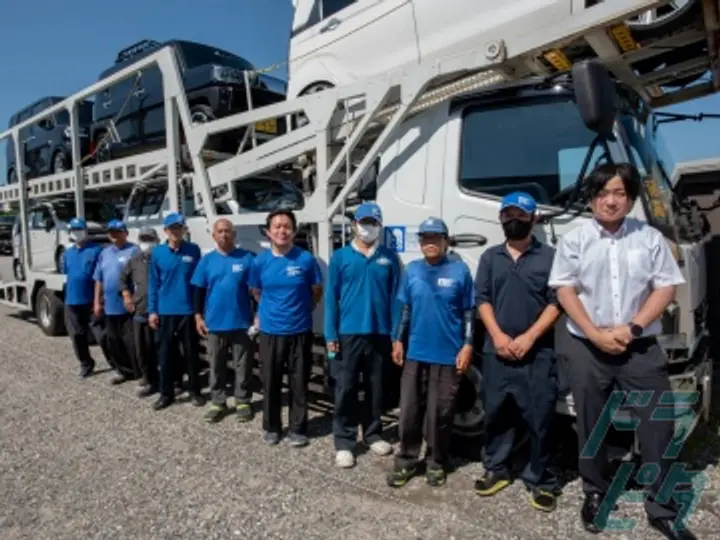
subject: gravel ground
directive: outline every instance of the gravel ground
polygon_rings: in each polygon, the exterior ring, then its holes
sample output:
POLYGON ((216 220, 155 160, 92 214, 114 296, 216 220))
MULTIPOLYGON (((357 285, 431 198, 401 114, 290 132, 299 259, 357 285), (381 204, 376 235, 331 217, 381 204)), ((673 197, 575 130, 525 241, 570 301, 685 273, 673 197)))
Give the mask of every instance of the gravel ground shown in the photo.
MULTIPOLYGON (((262 443, 260 416, 248 425, 238 425, 230 419, 211 427, 202 421, 202 411, 182 402, 160 413, 134 396, 135 384, 113 387, 108 383, 111 375, 107 370, 83 382, 77 378, 77 365, 67 338, 46 338, 35 325, 0 306, 0 427, 0 539, 120 539, 221 538, 335 539, 345 534, 355 539, 561 539, 597 538, 582 531, 578 518, 582 496, 577 479, 566 486, 557 511, 549 516, 530 510, 524 488, 518 482, 491 500, 481 500, 471 492, 473 478, 482 471, 478 463, 462 463, 443 488, 431 490, 418 478, 399 492, 386 487, 383 480, 392 460, 368 455, 361 456, 357 467, 347 472, 335 469, 327 419, 322 412, 313 412, 313 432, 318 435, 306 449, 293 450, 284 444, 270 449, 262 443)), ((705 466, 711 482, 689 524, 701 538, 717 538, 720 527, 720 480, 712 465, 705 466)), ((624 502, 615 516, 636 519, 638 524, 633 533, 605 535, 615 538, 660 538, 646 527, 640 506, 624 502)), ((714 461, 720 450, 716 437, 707 433, 695 442, 695 459, 703 463, 714 461)), ((98 350, 95 355, 101 372, 106 366, 98 350)))

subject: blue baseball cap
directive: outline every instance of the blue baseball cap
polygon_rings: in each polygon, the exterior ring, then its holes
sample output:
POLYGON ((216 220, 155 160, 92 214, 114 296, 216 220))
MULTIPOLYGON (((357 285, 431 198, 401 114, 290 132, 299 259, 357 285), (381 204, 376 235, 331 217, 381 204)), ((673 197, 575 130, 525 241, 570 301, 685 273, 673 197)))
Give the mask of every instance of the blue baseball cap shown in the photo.
POLYGON ((511 207, 520 209, 526 213, 531 214, 535 213, 537 209, 537 204, 534 198, 529 194, 525 192, 513 192, 503 197, 500 207, 500 212, 511 207))
POLYGON ((169 214, 164 218, 163 223, 163 227, 167 228, 180 225, 181 226, 185 226, 185 219, 180 213, 174 212, 169 214))
POLYGON ((74 218, 69 222, 68 226, 68 230, 86 230, 87 226, 85 220, 81 218, 74 218))
POLYGON ((108 231, 122 231, 127 232, 127 230, 126 226, 123 221, 118 219, 114 219, 109 222, 107 226, 108 231))
POLYGON ((363 219, 373 219, 382 224, 382 212, 380 208, 377 204, 373 203, 362 203, 356 210, 354 216, 355 221, 359 221, 363 219))
POLYGON ((422 222, 419 227, 418 235, 431 234, 438 234, 447 235, 449 234, 447 225, 442 219, 435 217, 429 217, 422 222))

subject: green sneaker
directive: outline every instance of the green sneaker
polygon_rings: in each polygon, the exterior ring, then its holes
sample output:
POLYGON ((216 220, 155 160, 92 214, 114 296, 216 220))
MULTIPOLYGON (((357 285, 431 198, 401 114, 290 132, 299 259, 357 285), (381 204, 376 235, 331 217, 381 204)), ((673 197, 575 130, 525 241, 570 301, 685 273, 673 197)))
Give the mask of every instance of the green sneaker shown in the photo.
POLYGON ((227 412, 227 408, 216 404, 211 404, 209 408, 204 417, 207 423, 216 423, 220 421, 224 417, 227 412))
POLYGON ((388 475, 386 479, 388 486, 395 488, 399 488, 404 486, 411 478, 417 474, 417 468, 413 466, 409 468, 397 468, 392 472, 388 475))
POLYGON ((446 480, 446 472, 440 468, 435 469, 428 469, 426 472, 426 482, 429 486, 434 487, 439 487, 445 484, 446 480))
POLYGON ((249 404, 239 404, 236 408, 236 417, 238 422, 244 423, 252 421, 254 417, 254 412, 252 408, 249 404))

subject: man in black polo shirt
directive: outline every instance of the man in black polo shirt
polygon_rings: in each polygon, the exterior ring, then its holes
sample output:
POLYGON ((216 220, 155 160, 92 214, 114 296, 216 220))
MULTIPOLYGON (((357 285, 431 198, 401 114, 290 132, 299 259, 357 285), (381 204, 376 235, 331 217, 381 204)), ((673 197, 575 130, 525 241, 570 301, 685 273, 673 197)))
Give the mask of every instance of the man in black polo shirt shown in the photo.
POLYGON ((549 457, 549 432, 554 413, 557 391, 557 382, 554 361, 552 327, 560 315, 554 290, 547 285, 555 253, 552 248, 539 242, 531 233, 536 217, 537 204, 527 193, 515 192, 503 197, 500 209, 500 219, 507 241, 486 250, 480 260, 476 278, 476 295, 479 315, 487 332, 483 352, 483 376, 486 440, 485 475, 475 483, 476 494, 483 496, 494 495, 512 482, 508 464, 516 430, 507 418, 513 407, 519 408, 530 435, 530 459, 521 476, 531 494, 531 504, 536 509, 549 512, 556 508, 556 480, 548 469, 549 457))

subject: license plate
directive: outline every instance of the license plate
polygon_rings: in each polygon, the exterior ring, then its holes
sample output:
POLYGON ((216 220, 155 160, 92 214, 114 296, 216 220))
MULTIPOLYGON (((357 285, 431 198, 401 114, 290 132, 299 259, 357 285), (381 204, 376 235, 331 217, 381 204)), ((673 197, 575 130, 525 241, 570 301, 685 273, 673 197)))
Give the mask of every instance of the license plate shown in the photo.
POLYGON ((267 133, 272 134, 276 134, 278 130, 277 129, 277 119, 267 119, 269 120, 260 121, 255 123, 255 130, 259 132, 267 133))

